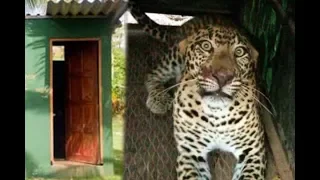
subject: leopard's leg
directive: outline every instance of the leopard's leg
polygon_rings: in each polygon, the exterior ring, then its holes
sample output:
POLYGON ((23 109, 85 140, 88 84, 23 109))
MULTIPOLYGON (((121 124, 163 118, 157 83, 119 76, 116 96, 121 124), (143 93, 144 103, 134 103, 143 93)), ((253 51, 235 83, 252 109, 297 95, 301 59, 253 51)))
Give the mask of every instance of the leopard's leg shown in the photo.
POLYGON ((160 61, 161 63, 147 75, 145 82, 146 90, 147 88, 148 95, 146 103, 147 108, 152 112, 156 114, 164 114, 171 110, 172 110, 172 104, 173 98, 168 91, 169 89, 165 87, 165 84, 169 82, 172 78, 180 78, 181 74, 184 69, 184 65, 182 57, 180 53, 176 51, 177 47, 173 47, 169 48, 167 54, 172 54, 172 56, 167 55, 163 55, 160 61))
POLYGON ((237 158, 237 163, 235 167, 233 176, 232 180, 253 180, 251 179, 258 180, 265 180, 266 168, 266 164, 267 162, 266 157, 266 153, 264 145, 262 143, 258 146, 260 147, 252 148, 254 147, 249 147, 245 149, 240 151, 240 150, 235 154, 234 154, 237 158))
POLYGON ((178 146, 178 152, 179 154, 177 158, 177 166, 176 170, 177 174, 177 179, 180 180, 211 180, 211 176, 207 158, 209 152, 205 149, 198 148, 190 143, 185 142, 181 142, 178 146))

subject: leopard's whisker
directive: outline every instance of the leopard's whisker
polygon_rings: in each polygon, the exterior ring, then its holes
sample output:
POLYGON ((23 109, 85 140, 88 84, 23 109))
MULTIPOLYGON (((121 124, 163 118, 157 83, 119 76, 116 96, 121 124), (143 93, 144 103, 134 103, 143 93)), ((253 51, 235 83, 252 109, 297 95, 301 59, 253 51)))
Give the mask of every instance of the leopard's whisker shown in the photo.
MULTIPOLYGON (((188 79, 190 80, 185 80, 187 81, 177 83, 159 92, 155 93, 153 97, 156 98, 156 97, 161 95, 162 94, 167 92, 171 89, 180 85, 186 84, 192 82, 193 82, 197 79, 188 79)), ((157 103, 162 103, 164 102, 160 102, 156 101, 151 104, 148 105, 151 107, 157 107, 157 103)), ((174 98, 170 98, 170 101, 167 99, 166 98, 167 102, 172 103, 174 100, 174 98)))
POLYGON ((172 89, 180 85, 186 84, 192 82, 196 80, 197 79, 191 79, 186 81, 178 83, 177 83, 163 90, 156 94, 159 95, 163 93, 167 92, 172 89))
POLYGON ((267 100, 271 107, 275 115, 277 114, 277 112, 273 104, 269 98, 263 93, 257 89, 253 87, 248 86, 243 84, 243 87, 249 89, 253 90, 257 92, 261 95, 267 100))
MULTIPOLYGON (((269 113, 273 116, 275 115, 260 101, 259 102, 258 98, 254 95, 251 97, 260 105, 269 113)), ((239 91, 239 96, 240 94, 243 98, 244 96, 244 95, 242 91, 239 91)))

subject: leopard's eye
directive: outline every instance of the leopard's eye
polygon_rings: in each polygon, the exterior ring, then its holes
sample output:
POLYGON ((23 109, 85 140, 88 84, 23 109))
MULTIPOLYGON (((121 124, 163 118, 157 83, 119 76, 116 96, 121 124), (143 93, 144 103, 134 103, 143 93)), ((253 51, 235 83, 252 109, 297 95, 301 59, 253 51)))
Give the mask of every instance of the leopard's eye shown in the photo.
POLYGON ((246 51, 247 50, 243 47, 238 47, 236 48, 234 53, 236 57, 240 57, 244 55, 245 55, 246 51))
POLYGON ((201 48, 206 51, 210 51, 212 48, 212 44, 208 41, 202 41, 201 44, 201 48))

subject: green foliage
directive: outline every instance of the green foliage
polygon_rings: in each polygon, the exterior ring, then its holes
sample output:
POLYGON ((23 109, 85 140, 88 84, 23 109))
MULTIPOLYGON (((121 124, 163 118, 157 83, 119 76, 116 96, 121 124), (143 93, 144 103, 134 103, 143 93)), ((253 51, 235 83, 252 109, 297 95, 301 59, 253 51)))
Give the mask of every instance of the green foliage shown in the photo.
MULTIPOLYGON (((280 23, 280 17, 278 17, 271 4, 269 0, 252 0, 247 3, 244 8, 243 21, 244 25, 250 33, 254 35, 261 42, 263 42, 264 47, 264 55, 260 54, 260 58, 263 62, 263 72, 262 70, 263 79, 267 84, 267 90, 269 91, 271 86, 272 78, 272 64, 278 48, 280 37, 282 27, 280 23)), ((288 0, 283 0, 282 3, 283 10, 286 10, 288 4, 288 0)))
POLYGON ((123 110, 124 106, 125 96, 125 81, 126 76, 125 72, 126 72, 125 50, 121 47, 121 43, 123 40, 122 38, 124 33, 124 29, 122 28, 118 28, 113 35, 112 48, 112 101, 113 113, 114 115, 119 113, 123 110))
POLYGON ((119 98, 124 98, 125 88, 124 90, 125 82, 125 54, 123 50, 119 48, 113 48, 112 52, 113 57, 112 66, 113 73, 112 84, 112 92, 119 98))

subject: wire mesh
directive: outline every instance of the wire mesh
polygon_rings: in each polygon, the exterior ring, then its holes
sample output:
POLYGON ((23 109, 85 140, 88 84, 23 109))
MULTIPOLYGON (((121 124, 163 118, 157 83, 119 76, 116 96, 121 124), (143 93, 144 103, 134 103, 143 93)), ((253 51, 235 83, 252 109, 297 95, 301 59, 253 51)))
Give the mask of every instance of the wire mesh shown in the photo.
MULTIPOLYGON (((144 79, 146 75, 160 60, 161 53, 157 53, 164 47, 159 43, 146 35, 138 34, 128 33, 127 70, 127 76, 126 105, 125 118, 126 122, 125 129, 125 152, 124 156, 125 166, 124 174, 123 178, 127 180, 172 180, 176 179, 176 174, 175 170, 177 153, 173 136, 173 121, 170 114, 163 116, 154 115, 147 109, 145 104, 147 97, 147 93, 144 86, 144 79)), ((232 179, 232 173, 235 162, 235 158, 230 154, 217 151, 210 154, 209 160, 213 179, 218 180, 225 180, 232 179)), ((267 174, 269 180, 276 175, 274 168, 273 161, 268 161, 271 162, 267 174)), ((271 156, 268 158, 272 160, 271 156)))

